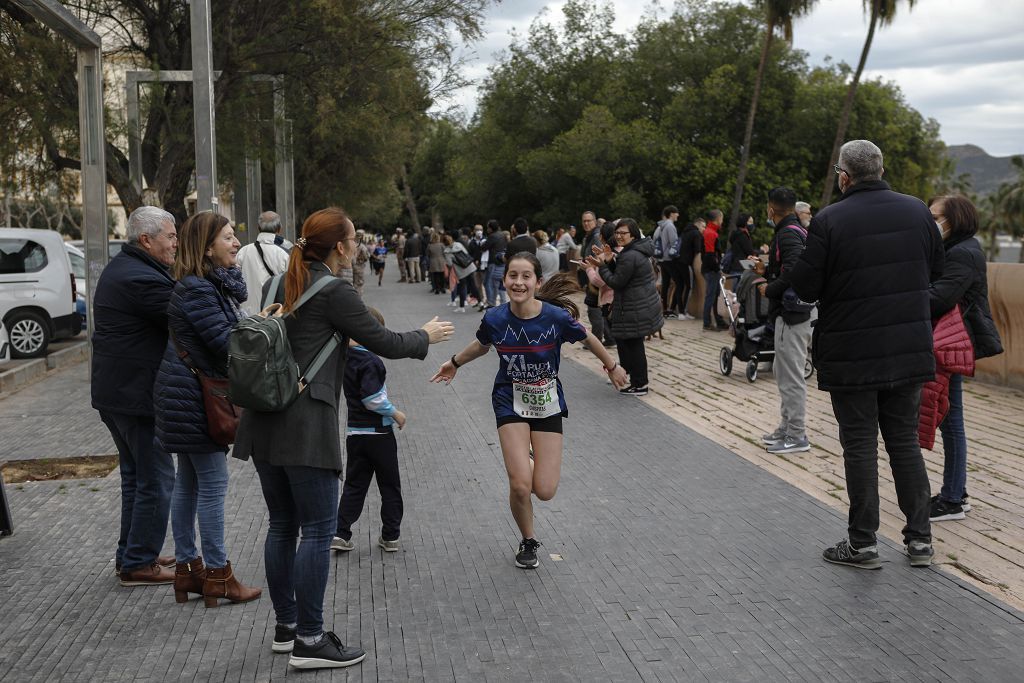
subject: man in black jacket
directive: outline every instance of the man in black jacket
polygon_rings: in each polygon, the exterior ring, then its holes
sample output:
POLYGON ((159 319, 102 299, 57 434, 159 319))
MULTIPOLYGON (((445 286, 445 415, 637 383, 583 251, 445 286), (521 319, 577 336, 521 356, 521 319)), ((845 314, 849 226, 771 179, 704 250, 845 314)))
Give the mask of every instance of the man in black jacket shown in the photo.
POLYGON ((889 456, 898 502, 907 520, 903 535, 911 566, 929 566, 933 555, 929 517, 930 487, 918 441, 917 431, 921 386, 935 374, 928 288, 943 270, 943 245, 928 208, 918 199, 892 191, 882 179, 882 152, 868 140, 853 140, 843 145, 836 168, 842 199, 819 212, 811 221, 807 246, 788 278, 800 299, 819 302, 819 318, 812 335, 819 388, 829 391, 840 432, 850 504, 848 538, 823 551, 825 561, 871 569, 881 568, 876 542, 879 517, 877 434, 881 430, 889 456))
POLYGON ((536 255, 538 245, 536 239, 529 234, 529 225, 525 218, 519 217, 513 222, 512 231, 513 239, 508 243, 507 250, 507 255, 509 258, 521 252, 527 252, 536 255))
POLYGON ((175 283, 167 269, 174 263, 178 239, 172 214, 147 205, 133 211, 128 221, 128 242, 102 272, 93 297, 95 328, 93 339, 91 402, 110 432, 119 452, 121 484, 121 530, 114 564, 122 585, 133 586, 173 583, 174 557, 157 557, 165 538, 175 474, 173 459, 154 442, 153 386, 168 340, 167 306, 175 283))
POLYGON ((809 451, 810 446, 805 429, 806 383, 804 373, 811 336, 811 307, 803 305, 792 293, 788 274, 796 264, 805 247, 806 233, 795 212, 796 194, 790 188, 778 187, 768 193, 767 216, 770 225, 774 222, 775 230, 769 252, 769 260, 766 273, 767 283, 759 286, 761 292, 769 301, 769 318, 774 324, 774 355, 773 368, 780 396, 780 423, 775 431, 761 437, 769 453, 778 454, 809 451))
MULTIPOLYGON (((577 280, 584 293, 584 302, 587 308, 587 313, 592 332, 603 344, 607 348, 612 348, 616 346, 616 342, 599 306, 598 288, 590 284, 585 267, 580 267, 577 271, 577 280)), ((583 212, 581 218, 584 234, 580 247, 581 258, 585 259, 593 255, 593 246, 603 247, 596 214, 589 210, 583 212)))
POLYGON ((403 257, 405 259, 407 276, 407 282, 412 283, 416 283, 420 282, 423 276, 420 265, 420 261, 422 253, 422 245, 419 231, 413 229, 405 243, 403 257))

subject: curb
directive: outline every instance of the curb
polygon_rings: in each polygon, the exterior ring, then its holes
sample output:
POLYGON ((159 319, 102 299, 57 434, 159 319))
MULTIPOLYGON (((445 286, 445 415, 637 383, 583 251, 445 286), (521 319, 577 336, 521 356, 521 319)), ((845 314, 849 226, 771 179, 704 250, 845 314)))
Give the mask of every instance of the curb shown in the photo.
POLYGON ((52 371, 78 363, 88 358, 88 342, 83 340, 75 342, 49 353, 45 357, 34 359, 16 367, 0 372, 0 397, 32 383, 52 371))

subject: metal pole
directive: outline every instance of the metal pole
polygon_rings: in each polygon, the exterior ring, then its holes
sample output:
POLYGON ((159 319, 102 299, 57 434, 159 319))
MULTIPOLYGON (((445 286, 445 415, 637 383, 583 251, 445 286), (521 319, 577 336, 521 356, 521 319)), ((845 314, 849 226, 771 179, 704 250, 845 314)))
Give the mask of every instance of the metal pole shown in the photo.
POLYGON ((193 90, 194 106, 197 207, 198 211, 218 209, 216 166, 216 147, 211 44, 211 17, 209 0, 190 0, 193 90))
POLYGON ((275 146, 275 205, 282 221, 284 237, 293 243, 296 236, 294 196, 294 173, 292 151, 292 122, 286 119, 286 107, 283 76, 276 76, 274 80, 274 124, 275 146))
MULTIPOLYGON (((83 228, 87 269, 86 276, 88 290, 92 295, 96 292, 100 275, 108 261, 106 183, 105 162, 105 143, 102 90, 102 58, 100 47, 78 47, 79 112, 81 173, 83 204, 83 228)), ((91 342, 94 330, 93 297, 90 295, 87 305, 87 334, 91 342)), ((90 362, 92 348, 90 344, 90 362)))
POLYGON ((139 96, 137 72, 128 71, 126 75, 125 84, 125 96, 127 111, 127 130, 129 141, 129 175, 130 181, 137 191, 141 194, 144 184, 142 168, 141 138, 141 125, 139 107, 139 96))
POLYGON ((246 217, 249 228, 252 232, 251 241, 255 241, 255 236, 259 229, 258 224, 258 218, 262 210, 262 194, 261 159, 257 158, 246 157, 245 162, 245 174, 247 209, 246 217))

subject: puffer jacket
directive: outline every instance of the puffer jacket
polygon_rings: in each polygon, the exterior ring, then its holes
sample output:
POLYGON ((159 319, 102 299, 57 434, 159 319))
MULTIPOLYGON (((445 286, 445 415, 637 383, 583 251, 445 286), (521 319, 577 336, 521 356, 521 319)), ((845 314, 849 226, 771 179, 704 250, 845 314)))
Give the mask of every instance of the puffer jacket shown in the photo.
POLYGON ((609 319, 613 334, 617 338, 628 339, 645 337, 660 329, 664 323, 661 306, 661 300, 656 288, 653 268, 651 262, 654 252, 654 242, 647 237, 630 243, 619 253, 613 262, 602 264, 599 270, 600 278, 615 292, 609 319))
POLYGON ((945 418, 949 409, 949 386, 951 375, 956 374, 973 376, 975 367, 974 350, 966 327, 947 323, 955 319, 955 315, 940 318, 934 329, 934 351, 936 362, 936 374, 935 379, 925 383, 922 389, 918 431, 920 447, 931 450, 934 445, 936 430, 945 418))
MULTIPOLYGON (((181 349, 189 354, 191 362, 206 375, 226 377, 228 335, 238 318, 235 308, 227 299, 232 295, 212 273, 207 279, 189 275, 176 284, 168 306, 168 323, 170 330, 181 349)), ((224 452, 226 448, 213 442, 209 436, 200 383, 177 354, 174 341, 169 340, 157 375, 154 391, 156 437, 168 453, 203 453, 224 452)))
POLYGON ((975 359, 981 359, 1001 354, 1003 350, 1000 337, 992 317, 988 299, 986 261, 980 245, 973 236, 948 240, 944 245, 945 263, 941 277, 933 281, 929 288, 929 298, 932 317, 936 319, 959 303, 974 350, 975 359))
POLYGON ((926 382, 934 378, 935 369, 928 287, 942 273, 944 257, 942 243, 928 207, 918 199, 892 191, 886 181, 862 181, 847 189, 842 198, 813 217, 804 251, 789 275, 792 287, 803 301, 819 301, 819 317, 813 333, 814 362, 818 372, 818 387, 826 391, 882 391, 926 382))

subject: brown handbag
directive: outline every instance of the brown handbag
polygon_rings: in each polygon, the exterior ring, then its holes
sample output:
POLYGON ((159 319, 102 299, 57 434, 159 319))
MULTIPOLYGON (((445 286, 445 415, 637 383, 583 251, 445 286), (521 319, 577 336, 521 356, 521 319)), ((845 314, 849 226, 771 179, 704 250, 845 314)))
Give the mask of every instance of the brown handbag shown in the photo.
POLYGON ((179 357, 198 379, 200 383, 207 422, 207 429, 210 439, 215 443, 226 447, 234 443, 239 422, 243 409, 231 403, 228 397, 228 378, 208 377, 191 360, 190 355, 179 346, 174 335, 170 332, 170 337, 179 357))

